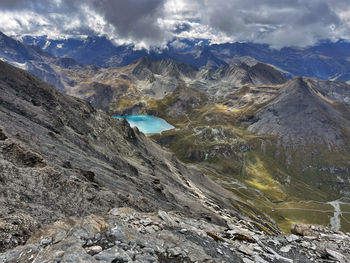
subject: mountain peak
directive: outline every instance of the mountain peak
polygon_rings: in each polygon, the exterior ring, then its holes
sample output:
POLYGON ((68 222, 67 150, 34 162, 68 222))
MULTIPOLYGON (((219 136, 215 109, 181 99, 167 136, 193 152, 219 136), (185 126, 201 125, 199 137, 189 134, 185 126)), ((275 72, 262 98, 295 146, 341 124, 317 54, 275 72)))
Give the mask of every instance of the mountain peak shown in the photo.
MULTIPOLYGON (((350 120, 349 116, 344 116, 332 102, 332 98, 319 89, 319 86, 325 85, 325 81, 321 81, 316 85, 312 85, 312 80, 302 77, 297 77, 284 84, 280 90, 280 94, 267 105, 258 112, 257 119, 259 120, 249 126, 249 130, 259 134, 272 134, 276 135, 282 139, 285 145, 299 145, 316 144, 321 145, 325 143, 330 146, 338 146, 342 144, 345 137, 344 130, 349 130, 350 126, 350 120)), ((348 95, 344 93, 338 95, 344 97, 348 95)), ((332 85, 338 85, 334 82, 332 85)))

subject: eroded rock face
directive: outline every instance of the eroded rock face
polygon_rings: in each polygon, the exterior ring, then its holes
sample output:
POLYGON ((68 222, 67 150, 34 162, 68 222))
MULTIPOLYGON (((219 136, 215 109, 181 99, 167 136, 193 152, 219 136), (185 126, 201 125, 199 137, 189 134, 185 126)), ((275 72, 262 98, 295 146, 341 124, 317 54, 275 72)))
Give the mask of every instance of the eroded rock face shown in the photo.
POLYGON ((6 134, 5 134, 1 128, 0 129, 0 140, 6 140, 7 138, 6 134))
POLYGON ((16 247, 16 246, 25 244, 26 241, 33 232, 37 230, 41 226, 34 218, 27 214, 15 213, 11 213, 13 214, 6 215, 0 219, 0 252, 3 252, 10 248, 16 247))
POLYGON ((224 227, 210 223, 202 219, 193 219, 176 212, 167 212, 160 210, 155 213, 143 213, 127 207, 113 209, 105 216, 92 215, 82 218, 67 218, 56 222, 39 230, 28 240, 26 245, 18 247, 0 255, 0 262, 30 262, 34 258, 40 262, 112 262, 350 262, 350 249, 348 245, 350 235, 339 232, 335 232, 319 226, 312 226, 315 235, 304 237, 294 235, 284 236, 268 236, 262 232, 252 229, 247 222, 230 220, 229 227, 224 227))

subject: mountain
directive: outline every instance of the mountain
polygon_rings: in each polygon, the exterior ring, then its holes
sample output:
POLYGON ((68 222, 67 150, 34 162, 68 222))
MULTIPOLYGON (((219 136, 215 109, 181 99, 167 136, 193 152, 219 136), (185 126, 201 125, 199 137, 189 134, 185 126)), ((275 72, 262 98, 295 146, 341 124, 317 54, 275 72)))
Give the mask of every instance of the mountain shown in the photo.
POLYGON ((247 85, 253 85, 255 86, 273 84, 283 84, 287 79, 283 76, 283 72, 271 66, 255 61, 249 65, 244 62, 238 61, 236 63, 225 66, 220 66, 217 70, 209 69, 202 69, 199 74, 198 81, 194 85, 188 84, 192 86, 204 91, 216 97, 221 97, 226 95, 238 88, 247 85))
MULTIPOLYGON (((73 59, 65 57, 61 58, 52 55, 46 51, 51 45, 45 44, 45 51, 33 45, 26 45, 2 34, 4 40, 2 45, 3 51, 0 56, 3 60, 23 69, 27 70, 42 79, 54 85, 60 90, 71 95, 88 100, 96 107, 115 112, 119 112, 124 109, 126 110, 130 100, 137 101, 142 104, 145 96, 152 98, 162 98, 168 93, 173 91, 179 85, 187 85, 207 92, 214 96, 220 97, 246 84, 254 85, 282 83, 286 81, 285 72, 275 67, 261 63, 251 58, 233 58, 228 66, 221 66, 216 69, 208 67, 197 68, 184 63, 179 63, 170 59, 154 59, 147 57, 143 57, 123 67, 111 68, 102 68, 80 64, 73 59)), ((105 46, 104 50, 109 54, 109 47, 106 43, 107 38, 100 42, 96 40, 86 40, 88 44, 92 42, 99 46, 105 46)), ((36 44, 44 43, 42 38, 35 41, 32 37, 31 43, 36 44)), ((140 111, 144 107, 137 107, 132 111, 140 111)), ((92 53, 83 57, 95 57, 92 53)), ((84 45, 81 50, 89 49, 84 45)), ((74 40, 71 46, 76 46, 74 40)))
POLYGON ((283 236, 273 222, 210 180, 199 171, 178 161, 173 154, 160 147, 137 130, 131 128, 125 120, 118 120, 95 108, 85 101, 62 94, 53 87, 22 70, 0 61, 0 179, 1 183, 0 210, 0 262, 7 262, 168 262, 245 262, 254 260, 263 262, 294 261, 310 262, 326 258, 334 262, 344 262, 350 256, 348 250, 349 236, 341 232, 335 232, 323 227, 306 225, 292 225, 292 235, 283 236), (336 246, 323 246, 331 240, 336 246))
POLYGON ((63 92, 64 86, 63 82, 65 77, 60 74, 61 68, 66 68, 81 67, 83 66, 72 59, 68 58, 58 58, 36 46, 26 45, 19 41, 13 39, 0 32, 0 60, 7 62, 15 66, 28 71, 32 73, 41 79, 48 82, 56 87, 63 92))
POLYGON ((23 43, 29 45, 34 45, 58 57, 70 57, 84 64, 91 65, 96 65, 102 67, 123 66, 127 65, 140 58, 148 54, 146 50, 134 50, 134 47, 130 45, 117 46, 105 37, 91 36, 84 38, 60 39, 56 40, 48 39, 45 36, 39 37, 26 36, 22 38, 23 43))
POLYGON ((341 81, 349 81, 349 43, 343 40, 339 40, 338 42, 322 41, 315 46, 303 48, 291 48, 273 49, 264 44, 246 43, 234 43, 216 44, 210 45, 207 41, 200 39, 194 40, 178 39, 177 41, 183 44, 184 48, 175 48, 170 41, 166 48, 148 51, 144 50, 134 50, 134 46, 130 45, 117 46, 109 40, 104 37, 91 36, 83 39, 74 39, 52 40, 45 37, 32 37, 28 36, 23 38, 24 43, 36 45, 57 56, 62 57, 62 56, 71 57, 84 64, 102 66, 100 67, 124 66, 144 56, 157 60, 162 59, 171 59, 178 62, 198 67, 207 66, 214 68, 231 64, 231 60, 235 57, 243 57, 248 56, 267 64, 271 64, 287 72, 293 76, 303 76, 322 79, 324 80, 333 79, 341 81))
POLYGON ((64 74, 69 81, 65 81, 65 92, 71 95, 82 98, 89 101, 95 106, 111 112, 120 114, 127 112, 141 113, 145 108, 145 104, 150 103, 154 99, 162 99, 168 94, 172 92, 180 85, 186 85, 208 93, 215 99, 222 97, 237 89, 245 85, 278 84, 284 83, 286 79, 281 71, 271 66, 255 61, 248 66, 245 62, 239 61, 229 66, 223 66, 216 69, 204 68, 198 69, 192 66, 166 59, 156 60, 144 57, 124 67, 90 70, 78 70, 64 69, 60 72, 64 74))
POLYGON ((302 145, 311 144, 325 144, 330 147, 344 145, 345 137, 347 136, 346 131, 350 131, 350 113, 349 109, 350 103, 350 86, 341 83, 327 82, 313 79, 297 78, 290 81, 284 86, 279 95, 263 108, 259 110, 256 116, 257 121, 249 126, 248 130, 258 134, 272 134, 282 138, 284 144, 302 145))
POLYGON ((279 85, 242 86, 221 99, 213 100, 207 93, 188 87, 180 87, 160 100, 147 104, 146 110, 165 119, 177 128, 151 137, 158 142, 174 151, 179 159, 185 162, 197 165, 210 177, 227 189, 247 200, 272 217, 284 231, 288 231, 293 222, 303 222, 326 225, 330 224, 335 228, 350 229, 349 218, 346 213, 350 207, 348 200, 350 191, 349 170, 350 147, 349 104, 349 85, 332 81, 325 81, 299 77, 279 85), (334 214, 333 201, 340 204, 344 212, 340 218, 334 214), (334 217, 338 223, 334 224, 334 217))

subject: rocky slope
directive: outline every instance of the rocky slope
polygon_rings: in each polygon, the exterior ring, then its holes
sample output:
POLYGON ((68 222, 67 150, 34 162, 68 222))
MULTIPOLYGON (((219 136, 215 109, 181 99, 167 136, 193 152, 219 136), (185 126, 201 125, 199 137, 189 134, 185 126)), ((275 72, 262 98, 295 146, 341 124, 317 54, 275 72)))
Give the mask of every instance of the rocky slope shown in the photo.
POLYGON ((44 227, 31 236, 26 245, 18 247, 6 253, 0 254, 0 262, 45 262, 145 262, 242 262, 246 263, 255 262, 338 262, 343 263, 350 262, 350 251, 348 245, 350 235, 339 232, 335 232, 319 226, 301 225, 294 225, 292 229, 293 234, 285 236, 267 236, 259 232, 248 229, 240 222, 235 222, 227 227, 221 227, 201 219, 193 219, 185 217, 179 213, 167 212, 160 210, 156 213, 141 213, 129 208, 114 208, 106 216, 92 215, 81 218, 66 218, 44 227))
POLYGON ((256 115, 256 121, 248 127, 248 130, 258 134, 271 134, 276 135, 283 140, 284 144, 302 145, 311 144, 325 144, 330 146, 337 146, 344 145, 347 136, 350 129, 350 115, 349 109, 350 87, 345 84, 301 78, 297 78, 290 81, 281 89, 280 94, 265 106, 260 109, 256 115))

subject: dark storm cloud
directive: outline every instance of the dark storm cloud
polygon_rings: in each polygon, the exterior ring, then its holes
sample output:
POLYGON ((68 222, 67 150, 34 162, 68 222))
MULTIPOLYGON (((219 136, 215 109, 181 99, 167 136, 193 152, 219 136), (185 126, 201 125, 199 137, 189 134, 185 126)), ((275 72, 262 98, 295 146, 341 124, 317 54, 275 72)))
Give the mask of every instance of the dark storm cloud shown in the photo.
MULTIPOLYGON (((100 26, 97 30, 103 31, 98 33, 115 34, 118 38, 131 39, 135 41, 153 42, 156 44, 166 39, 168 32, 164 30, 159 26, 158 19, 163 17, 164 11, 164 0, 130 0, 126 1, 112 0, 88 0, 84 1, 78 0, 63 0, 49 1, 39 0, 35 1, 29 0, 16 0, 12 1, 4 0, 0 0, 0 10, 9 11, 27 11, 35 12, 47 19, 55 29, 59 28, 63 31, 67 31, 67 25, 61 21, 61 16, 66 16, 68 20, 76 19, 76 27, 75 31, 87 32, 91 26, 92 20, 91 16, 95 14, 103 18, 106 22, 105 29, 100 26), (56 12, 57 16, 54 15, 56 12)), ((33 31, 37 25, 32 21, 33 31)), ((68 32, 73 30, 70 26, 68 32)), ((96 31, 96 27, 91 29, 96 31)))
MULTIPOLYGON (((199 15, 202 22, 219 31, 224 32, 238 40, 247 40, 272 44, 276 46, 295 45, 306 45, 311 44, 321 38, 330 38, 336 35, 332 30, 343 26, 344 22, 340 18, 336 7, 347 1, 303 0, 290 0, 286 1, 280 0, 246 0, 242 1, 234 0, 229 1, 223 0, 217 0, 215 1, 205 1, 204 8, 200 9, 199 15)), ((199 5, 204 1, 198 1, 199 5)))
POLYGON ((185 31, 190 31, 191 29, 191 25, 188 23, 179 23, 181 24, 177 24, 174 26, 174 30, 172 32, 176 34, 178 34, 185 31))
POLYGON ((164 0, 130 0, 126 1, 102 0, 92 0, 92 5, 97 12, 102 14, 108 22, 114 25, 119 35, 123 37, 129 37, 136 40, 152 40, 163 39, 165 32, 158 26, 157 19, 163 16, 163 8, 164 0))
POLYGON ((40 32, 62 35, 86 34, 93 32, 100 34, 105 34, 114 39, 124 39, 148 46, 153 45, 160 45, 176 36, 180 37, 207 38, 214 42, 237 41, 251 41, 270 44, 275 47, 292 46, 304 46, 313 44, 319 40, 327 38, 335 40, 341 38, 350 39, 350 12, 348 0, 214 0, 111 0, 54 0, 50 1, 42 0, 0 0, 0 29, 14 34, 40 34, 40 32))

